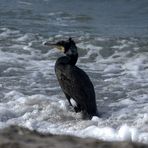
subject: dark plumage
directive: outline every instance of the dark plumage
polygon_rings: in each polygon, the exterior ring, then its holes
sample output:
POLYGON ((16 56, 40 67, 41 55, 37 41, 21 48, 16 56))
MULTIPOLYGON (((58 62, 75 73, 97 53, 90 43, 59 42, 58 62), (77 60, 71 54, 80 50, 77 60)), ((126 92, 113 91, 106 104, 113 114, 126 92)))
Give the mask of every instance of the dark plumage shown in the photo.
POLYGON ((83 116, 84 118, 89 117, 91 120, 92 116, 98 116, 98 114, 96 104, 95 93, 93 85, 88 76, 84 71, 76 66, 75 65, 77 61, 78 57, 77 48, 74 41, 73 41, 70 37, 68 41, 62 41, 58 42, 55 44, 53 45, 56 45, 58 49, 62 50, 65 54, 65 56, 63 56, 57 59, 55 66, 55 72, 60 85, 64 93, 70 104, 71 105, 70 99, 73 98, 75 101, 77 105, 77 106, 74 107, 75 111, 78 112, 82 111, 83 112, 83 116))

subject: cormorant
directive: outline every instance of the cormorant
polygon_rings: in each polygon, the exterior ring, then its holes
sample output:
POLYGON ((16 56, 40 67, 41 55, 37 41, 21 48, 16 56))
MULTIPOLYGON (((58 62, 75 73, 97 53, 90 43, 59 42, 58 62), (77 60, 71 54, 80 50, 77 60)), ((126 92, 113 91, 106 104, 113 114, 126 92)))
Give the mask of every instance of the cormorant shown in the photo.
POLYGON ((66 55, 57 59, 55 66, 55 72, 60 85, 64 93, 70 104, 70 105, 74 107, 75 112, 80 112, 81 110, 83 114, 83 118, 87 118, 91 119, 93 115, 94 116, 98 116, 98 113, 96 103, 95 93, 93 85, 88 76, 84 71, 75 65, 77 61, 78 57, 78 54, 76 45, 74 41, 70 38, 66 41, 60 41, 54 44, 49 43, 51 42, 46 42, 45 45, 53 45, 55 46, 66 55), (71 98, 75 100, 76 104, 77 105, 73 106, 73 101, 72 103, 71 98))

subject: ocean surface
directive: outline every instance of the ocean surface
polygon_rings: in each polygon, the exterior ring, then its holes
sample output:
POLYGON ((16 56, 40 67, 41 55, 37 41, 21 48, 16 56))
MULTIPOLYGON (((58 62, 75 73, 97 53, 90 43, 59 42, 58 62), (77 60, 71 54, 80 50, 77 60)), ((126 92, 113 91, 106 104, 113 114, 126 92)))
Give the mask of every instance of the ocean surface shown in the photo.
POLYGON ((0 127, 1 129, 11 125, 18 125, 34 129, 43 133, 48 133, 69 135, 73 135, 81 137, 90 137, 109 141, 120 140, 134 141, 148 143, 148 1, 146 0, 68 0, 0 0, 0 127), (93 83, 95 88, 98 109, 101 114, 101 118, 95 117, 90 120, 83 120, 80 113, 75 113, 69 108, 68 103, 59 85, 55 76, 54 67, 57 58, 63 55, 55 49, 49 48, 44 46, 44 42, 48 40, 53 41, 67 39, 71 37, 76 41, 79 52, 79 59, 76 65, 86 71, 93 83))

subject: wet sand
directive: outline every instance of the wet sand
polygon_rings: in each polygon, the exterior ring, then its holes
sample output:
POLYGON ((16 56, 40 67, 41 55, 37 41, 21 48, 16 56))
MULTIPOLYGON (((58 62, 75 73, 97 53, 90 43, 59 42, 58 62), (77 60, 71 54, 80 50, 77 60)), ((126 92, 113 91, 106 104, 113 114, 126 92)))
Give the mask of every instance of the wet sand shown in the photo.
POLYGON ((101 141, 94 139, 89 138, 85 139, 80 138, 76 137, 60 135, 54 135, 50 134, 46 135, 39 133, 35 131, 31 131, 28 129, 16 126, 11 126, 11 127, 4 129, 0 131, 0 148, 45 148, 49 147, 56 148, 62 148, 60 147, 66 148, 70 148, 68 147, 75 148, 99 148, 148 148, 148 145, 140 144, 141 143, 122 142, 109 142, 101 141))

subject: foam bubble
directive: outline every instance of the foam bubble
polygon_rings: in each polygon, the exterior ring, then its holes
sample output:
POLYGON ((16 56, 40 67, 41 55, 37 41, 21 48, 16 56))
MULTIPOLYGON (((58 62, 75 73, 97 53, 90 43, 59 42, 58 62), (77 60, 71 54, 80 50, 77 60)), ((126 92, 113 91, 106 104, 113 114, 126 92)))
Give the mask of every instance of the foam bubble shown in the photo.
POLYGON ((91 120, 94 121, 98 121, 99 119, 99 117, 95 116, 93 116, 91 120))
POLYGON ((122 125, 124 126, 121 126, 118 132, 118 134, 121 140, 132 141, 130 128, 126 125, 122 125))
POLYGON ((61 100, 60 99, 59 104, 60 104, 59 107, 60 108, 64 110, 67 110, 67 107, 65 101, 61 100))
POLYGON ((112 128, 108 127, 99 128, 99 127, 93 125, 91 126, 90 126, 83 130, 81 134, 85 137, 91 137, 99 139, 97 138, 101 139, 100 138, 104 140, 106 139, 110 141, 111 140, 115 140, 115 132, 112 128))
POLYGON ((120 140, 129 141, 138 141, 138 138, 140 134, 136 128, 129 127, 126 123, 125 125, 122 125, 119 130, 118 133, 118 137, 119 135, 120 140))
POLYGON ((140 134, 136 128, 131 128, 131 137, 132 141, 136 142, 137 141, 139 140, 139 136, 140 134))

